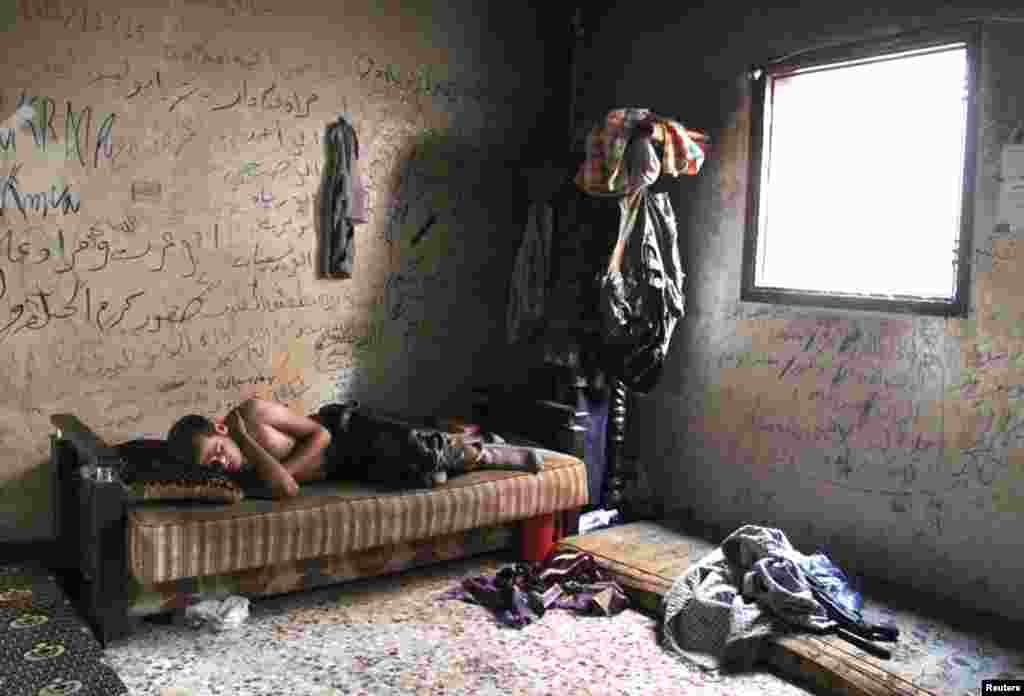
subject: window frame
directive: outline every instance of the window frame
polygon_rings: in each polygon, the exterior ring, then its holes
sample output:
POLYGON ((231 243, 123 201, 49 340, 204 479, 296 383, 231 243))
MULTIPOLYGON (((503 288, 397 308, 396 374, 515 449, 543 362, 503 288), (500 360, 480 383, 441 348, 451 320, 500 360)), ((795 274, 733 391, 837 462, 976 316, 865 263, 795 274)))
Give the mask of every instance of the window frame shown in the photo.
POLYGON ((757 69, 761 74, 751 77, 750 147, 748 201, 743 248, 740 301, 955 317, 967 317, 969 309, 976 176, 978 79, 981 25, 972 24, 904 33, 895 36, 811 50, 757 69), (859 294, 762 287, 755 286, 760 210, 761 179, 764 165, 765 125, 771 114, 765 112, 770 77, 786 74, 796 70, 904 51, 925 49, 959 42, 965 43, 967 66, 967 99, 965 119, 964 161, 960 225, 957 246, 954 296, 947 300, 930 300, 904 295, 859 294))

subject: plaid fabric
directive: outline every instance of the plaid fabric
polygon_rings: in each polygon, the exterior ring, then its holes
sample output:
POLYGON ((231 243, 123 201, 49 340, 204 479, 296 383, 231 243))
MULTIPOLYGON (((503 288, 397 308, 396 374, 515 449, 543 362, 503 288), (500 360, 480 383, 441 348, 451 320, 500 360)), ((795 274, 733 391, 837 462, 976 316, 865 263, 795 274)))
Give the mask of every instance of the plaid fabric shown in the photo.
POLYGON ((580 507, 588 502, 586 467, 574 456, 542 450, 545 470, 537 474, 499 471, 478 471, 455 477, 437 488, 396 492, 354 481, 332 481, 304 485, 296 498, 274 501, 248 498, 235 505, 203 505, 167 503, 148 503, 130 508, 127 517, 128 566, 132 575, 144 585, 192 577, 218 575, 332 555, 339 555, 450 534, 469 529, 526 519, 543 514, 580 507))
POLYGON ((581 166, 576 178, 576 185, 587 194, 617 196, 630 194, 653 183, 662 172, 673 176, 698 174, 704 160, 704 151, 697 141, 704 139, 699 133, 685 129, 681 124, 652 113, 649 109, 627 108, 610 111, 603 123, 596 124, 587 137, 587 159, 581 166), (660 162, 651 142, 652 138, 663 140, 663 154, 660 162))
POLYGON ((694 175, 698 174, 705 158, 705 152, 702 144, 705 139, 703 134, 685 129, 682 125, 669 119, 654 117, 656 124, 663 128, 663 143, 664 153, 662 158, 663 172, 674 177, 681 175, 694 175))

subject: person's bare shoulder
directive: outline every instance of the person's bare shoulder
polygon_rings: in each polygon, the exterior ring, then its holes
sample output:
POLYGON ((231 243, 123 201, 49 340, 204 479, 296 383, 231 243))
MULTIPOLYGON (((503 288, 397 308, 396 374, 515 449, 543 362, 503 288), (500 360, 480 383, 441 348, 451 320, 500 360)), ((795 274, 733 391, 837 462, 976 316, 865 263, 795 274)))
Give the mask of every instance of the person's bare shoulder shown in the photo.
POLYGON ((295 413, 285 405, 272 401, 252 398, 239 405, 240 413, 248 425, 256 427, 267 426, 293 437, 301 439, 316 434, 329 439, 329 433, 319 423, 308 417, 295 413))
POLYGON ((266 419, 268 409, 267 405, 277 406, 273 402, 269 402, 265 400, 253 397, 245 400, 238 404, 232 411, 245 420, 247 424, 256 424, 266 419))

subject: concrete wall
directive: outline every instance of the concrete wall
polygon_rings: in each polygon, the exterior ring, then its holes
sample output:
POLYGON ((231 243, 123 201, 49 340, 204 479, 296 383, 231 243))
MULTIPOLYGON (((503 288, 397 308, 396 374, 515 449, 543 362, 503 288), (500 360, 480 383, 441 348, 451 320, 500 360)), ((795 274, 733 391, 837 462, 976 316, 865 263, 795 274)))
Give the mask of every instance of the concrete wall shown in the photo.
POLYGON ((858 39, 979 16, 1010 18, 1013 9, 903 4, 849 9, 825 3, 762 9, 726 2, 709 9, 663 5, 638 11, 623 4, 604 14, 590 42, 588 64, 596 77, 586 97, 587 108, 596 118, 614 106, 644 106, 710 132, 715 141, 701 175, 669 185, 681 220, 688 314, 678 329, 661 385, 652 394, 634 399, 628 447, 654 495, 669 507, 727 527, 751 523, 781 527, 801 551, 824 550, 849 570, 909 584, 1017 619, 1024 618, 1018 588, 1024 581, 1024 554, 1020 553, 1024 503, 1024 262, 1018 259, 1019 233, 996 225, 1000 151, 1024 113, 1023 58, 1019 51, 1024 23, 987 21, 981 54, 974 239, 970 317, 950 320, 883 313, 803 309, 739 302, 740 276, 748 181, 750 88, 742 73, 751 64, 830 41, 858 39))
POLYGON ((50 413, 70 411, 112 443, 143 433, 162 433, 184 413, 222 414, 244 398, 260 395, 309 413, 324 402, 354 398, 372 406, 418 415, 465 412, 473 385, 497 380, 510 371, 492 356, 504 349, 504 313, 511 263, 525 220, 525 187, 518 170, 547 108, 544 27, 534 10, 506 3, 229 0, 1 0, 0 23, 4 75, 0 88, 0 428, 0 542, 47 538, 53 534, 47 457, 50 413), (346 114, 360 138, 360 163, 370 189, 370 221, 357 228, 354 274, 351 279, 321 280, 314 271, 324 129, 341 114, 346 114))

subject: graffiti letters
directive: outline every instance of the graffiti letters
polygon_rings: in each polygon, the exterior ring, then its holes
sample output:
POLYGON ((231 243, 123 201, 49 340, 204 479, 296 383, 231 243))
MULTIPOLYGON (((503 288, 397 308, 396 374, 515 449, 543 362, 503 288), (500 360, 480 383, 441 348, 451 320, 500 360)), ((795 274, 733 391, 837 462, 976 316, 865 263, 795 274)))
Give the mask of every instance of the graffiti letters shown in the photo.
POLYGON ((470 85, 454 80, 437 79, 435 76, 439 69, 431 66, 421 66, 412 71, 406 71, 394 63, 379 63, 372 57, 361 53, 355 60, 355 73, 364 81, 372 80, 410 96, 418 96, 425 95, 454 102, 462 99, 501 101, 501 96, 496 91, 482 84, 470 85))
POLYGON ((0 218, 5 218, 7 209, 14 207, 20 212, 23 218, 27 220, 30 212, 39 213, 45 218, 51 210, 61 211, 63 215, 79 212, 81 205, 80 197, 71 191, 69 185, 63 185, 59 192, 57 185, 51 185, 50 190, 38 193, 27 193, 20 191, 17 176, 22 165, 15 165, 9 174, 0 181, 0 218))
POLYGON ((48 21, 59 22, 67 30, 82 33, 112 33, 116 38, 143 41, 145 37, 145 28, 142 23, 120 13, 113 13, 89 8, 88 5, 78 6, 67 6, 59 0, 18 0, 18 15, 26 21, 48 21))
POLYGON ((212 111, 226 110, 240 105, 244 107, 258 109, 264 111, 282 111, 286 114, 300 118, 309 117, 311 105, 320 99, 316 92, 303 99, 293 90, 290 95, 286 94, 282 97, 282 93, 278 91, 277 83, 273 83, 268 87, 250 92, 248 80, 243 80, 241 88, 237 91, 233 97, 211 108, 212 111))
POLYGON ((264 51, 252 48, 239 55, 232 51, 220 52, 216 49, 211 51, 205 43, 195 43, 187 47, 181 47, 171 44, 164 44, 163 55, 164 59, 187 63, 197 66, 234 66, 249 70, 268 66, 271 62, 269 55, 264 51))
POLYGON ((80 279, 76 278, 72 289, 65 293, 44 289, 37 286, 35 290, 26 294, 19 302, 9 305, 9 319, 5 323, 0 318, 0 342, 27 330, 36 331, 44 329, 56 320, 65 320, 77 316, 83 316, 86 322, 94 325, 102 332, 107 332, 121 324, 132 309, 136 300, 145 294, 144 290, 131 291, 116 301, 96 298, 92 289, 80 279))
MULTIPOLYGON (((91 129, 92 117, 92 108, 88 106, 76 112, 71 101, 67 101, 64 116, 64 147, 66 160, 77 159, 82 166, 86 166, 87 155, 91 155, 93 168, 97 167, 101 156, 109 160, 113 155, 112 131, 117 117, 114 113, 109 115, 97 126, 94 137, 91 129)), ((60 144, 54 121, 58 114, 56 103, 50 97, 29 96, 23 91, 18 98, 17 107, 18 113, 32 114, 21 121, 21 125, 30 131, 33 147, 44 152, 49 146, 60 144)), ((12 128, 0 131, 0 154, 17 153, 17 129, 12 128)))

